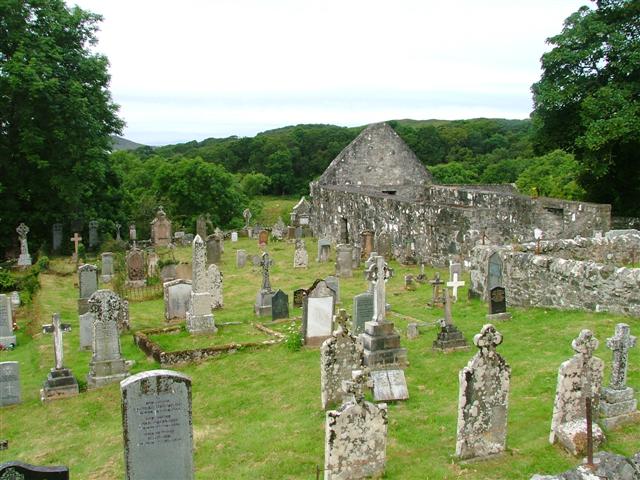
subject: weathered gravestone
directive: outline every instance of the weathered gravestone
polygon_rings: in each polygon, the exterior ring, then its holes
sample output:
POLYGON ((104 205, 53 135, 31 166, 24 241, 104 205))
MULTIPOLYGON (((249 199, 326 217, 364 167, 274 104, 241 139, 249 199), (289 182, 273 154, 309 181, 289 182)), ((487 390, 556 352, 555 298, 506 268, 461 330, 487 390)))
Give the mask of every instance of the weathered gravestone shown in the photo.
POLYGON ((159 206, 155 218, 151 222, 151 237, 152 245, 157 246, 167 246, 171 243, 172 235, 172 229, 171 222, 167 217, 162 206, 159 206))
POLYGON ((32 265, 32 260, 28 248, 27 236, 30 230, 23 222, 17 227, 16 232, 18 233, 20 244, 20 255, 18 260, 17 265, 21 267, 26 267, 32 265))
MULTIPOLYGON (((581 455, 587 452, 587 431, 586 410, 587 398, 591 399, 593 412, 597 412, 598 396, 602 382, 604 366, 603 361, 592 354, 598 348, 598 341, 590 330, 584 329, 572 343, 572 347, 576 353, 572 358, 562 363, 559 369, 549 442, 553 444, 558 442, 574 455, 581 455)), ((604 435, 597 423, 593 422, 593 445, 596 449, 604 439, 604 435)))
POLYGON ((331 289, 325 280, 316 280, 312 286, 307 292, 303 300, 302 333, 305 345, 314 346, 319 346, 331 335, 332 331, 333 314, 335 307, 335 291, 331 289))
POLYGON ((416 283, 414 279, 414 275, 408 274, 404 276, 404 286, 405 290, 410 291, 415 291, 417 287, 416 288, 416 283))
POLYGON ((504 452, 506 447, 508 401, 511 372, 511 368, 496 351, 496 347, 502 343, 503 337, 492 324, 486 324, 474 338, 474 343, 480 350, 459 373, 459 395, 456 454, 460 459, 484 458, 504 452))
POLYGON ((40 392, 41 400, 46 401, 54 400, 79 395, 79 384, 70 369, 64 367, 63 360, 63 333, 71 330, 70 324, 61 324, 59 314, 55 313, 52 319, 52 324, 48 325, 43 325, 43 333, 53 333, 54 344, 55 366, 50 371, 45 382, 40 392))
POLYGON ((335 293, 335 301, 336 305, 341 303, 340 296, 340 285, 339 280, 336 276, 330 275, 332 276, 329 276, 324 279, 327 284, 335 293))
POLYGON ((301 240, 296 240, 296 245, 294 254, 293 267, 296 268, 308 268, 308 253, 306 249, 304 240, 300 239, 301 240))
POLYGON ((601 423, 608 429, 612 429, 618 426, 635 421, 640 420, 640 414, 637 410, 637 401, 634 395, 634 389, 626 385, 629 348, 636 346, 636 337, 631 335, 629 325, 622 323, 618 323, 615 328, 615 333, 613 337, 607 339, 607 347, 612 350, 613 357, 610 384, 602 389, 600 403, 601 423))
POLYGON ((93 220, 89 222, 89 247, 90 249, 94 249, 99 243, 98 226, 99 225, 97 221, 93 220))
POLYGON ((89 387, 93 388, 121 380, 128 376, 128 368, 121 354, 118 324, 122 314, 122 301, 118 295, 108 290, 98 290, 89 299, 90 311, 93 315, 92 357, 89 366, 89 372, 87 376, 87 382, 89 387))
POLYGON ((363 362, 363 355, 362 346, 347 328, 348 316, 343 308, 335 318, 338 328, 323 343, 321 347, 321 398, 322 408, 326 410, 329 406, 342 404, 344 393, 342 387, 342 381, 351 381, 353 371, 362 369, 363 362))
POLYGON ((343 389, 346 395, 352 396, 351 400, 346 401, 338 410, 331 410, 326 412, 325 440, 325 480, 346 480, 367 478, 371 477, 379 478, 383 475, 386 461, 387 413, 387 406, 383 403, 377 405, 365 400, 363 389, 371 385, 367 372, 354 373, 354 380, 343 384, 343 389))
POLYGON ((495 287, 490 291, 489 300, 489 314, 485 316, 487 319, 492 321, 497 320, 509 320, 512 318, 511 314, 506 311, 506 292, 504 287, 495 287))
POLYGON ((110 282, 114 275, 114 254, 111 252, 105 252, 101 254, 101 276, 100 278, 102 282, 110 282))
POLYGON ((165 282, 163 286, 165 313, 165 319, 167 322, 175 319, 185 320, 188 309, 192 291, 192 280, 178 279, 173 281, 165 282))
POLYGON ((254 305, 254 311, 257 316, 271 316, 273 290, 270 283, 270 275, 269 270, 273 262, 270 258, 269 254, 266 252, 262 254, 260 265, 262 268, 262 282, 261 287, 256 296, 256 301, 254 305))
POLYGON ((54 252, 58 252, 62 246, 63 230, 63 223, 55 223, 52 228, 52 249, 54 252))
POLYGON ((78 283, 79 289, 78 310, 78 314, 81 315, 89 311, 88 300, 91 296, 98 288, 98 279, 97 266, 90 264, 83 264, 78 269, 78 283))
POLYGON ((409 398, 409 394, 404 371, 400 369, 386 369, 382 370, 371 371, 371 376, 373 387, 373 397, 376 402, 383 401, 391 401, 406 400, 409 398))
POLYGON ((262 260, 260 255, 252 255, 251 258, 252 264, 255 268, 256 267, 260 266, 262 260))
POLYGON ((147 275, 150 277, 155 277, 158 273, 158 266, 160 261, 160 257, 155 251, 151 250, 146 254, 147 260, 147 275))
POLYGON ((352 332, 356 335, 361 334, 364 330, 365 323, 373 320, 374 300, 373 293, 365 292, 354 297, 353 300, 352 327, 352 332))
POLYGON ((361 258, 362 254, 362 247, 358 245, 353 245, 352 248, 352 269, 356 269, 360 267, 361 258))
POLYGON ((80 349, 85 350, 89 350, 92 348, 93 328, 94 315, 90 312, 86 312, 86 313, 79 315, 79 337, 80 349))
POLYGON ((208 237, 206 241, 207 257, 207 265, 212 264, 217 264, 221 262, 222 255, 222 251, 223 237, 220 235, 214 233, 208 237))
POLYGON ((236 267, 238 268, 242 268, 246 265, 247 257, 247 252, 241 249, 236 251, 236 267))
POLYGON ((409 340, 412 340, 418 338, 420 333, 418 327, 418 323, 416 322, 411 322, 407 324, 407 326, 406 335, 409 340))
POLYGON ((448 352, 458 350, 467 350, 469 347, 462 333, 453 323, 452 318, 450 297, 447 289, 444 290, 444 318, 439 320, 440 330, 435 341, 434 340, 432 349, 444 352, 448 352))
POLYGON ((233 231, 232 233, 231 231, 231 242, 234 243, 238 242, 238 233, 237 231, 233 231))
POLYGON ((127 286, 134 287, 140 287, 145 285, 146 264, 145 259, 144 252, 136 247, 133 247, 128 253, 125 260, 127 273, 127 286))
POLYGON ((0 464, 0 480, 69 480, 69 471, 68 467, 62 466, 51 466, 47 467, 41 466, 37 466, 18 461, 13 461, 0 464))
POLYGON ((206 277, 207 281, 207 288, 211 295, 211 309, 218 309, 223 307, 223 275, 222 273, 216 264, 210 264, 207 269, 206 277))
POLYGON ((288 226, 287 229, 287 233, 286 235, 287 241, 293 241, 297 238, 295 237, 296 227, 292 226, 288 226))
POLYGON ((280 241, 284 239, 285 232, 286 226, 283 221, 281 217, 279 217, 277 221, 272 228, 271 234, 273 238, 280 241))
POLYGON ((171 479, 190 480, 194 479, 191 378, 181 373, 168 370, 150 370, 132 376, 120 382, 125 464, 125 479, 131 480, 171 479))
POLYGON ((211 311, 213 302, 211 292, 209 291, 210 283, 207 279, 206 264, 206 247, 201 237, 196 235, 192 244, 192 289, 189 308, 186 314, 186 326, 188 331, 192 334, 197 334, 216 333, 217 329, 215 325, 214 317, 211 311))
POLYGON ((391 258, 392 253, 392 239, 390 233, 382 232, 377 236, 376 241, 375 250, 379 253, 377 254, 386 258, 391 258))
POLYGON ((368 258, 374 251, 374 232, 370 230, 363 230, 360 235, 362 244, 362 254, 363 258, 368 258))
POLYGON ((331 240, 326 238, 318 239, 318 246, 317 244, 318 249, 316 261, 320 263, 324 263, 328 262, 330 254, 331 240))
POLYGON ((436 271, 434 279, 428 282, 432 285, 432 299, 428 305, 431 307, 444 307, 444 298, 445 282, 442 281, 440 277, 440 273, 436 271))
POLYGON ((352 267, 353 269, 353 246, 346 244, 339 244, 336 248, 336 264, 335 262, 336 275, 337 277, 346 278, 351 278, 353 275, 352 267))
POLYGON ((488 278, 487 287, 489 293, 494 287, 503 287, 503 263, 501 258, 499 252, 495 252, 489 257, 488 264, 488 278))
POLYGON ((272 320, 276 320, 285 318, 289 318, 289 312, 288 295, 280 289, 272 295, 272 320))
POLYGON ((208 215, 199 215, 196 221, 196 233, 203 239, 207 238, 207 227, 212 226, 211 221, 208 215))
POLYGON ((258 235, 258 245, 261 247, 265 247, 268 243, 269 236, 269 232, 265 230, 261 230, 258 235))
POLYGON ((0 407, 20 403, 21 399, 21 394, 19 370, 19 362, 15 361, 5 361, 0 363, 0 407))
POLYGON ((306 294, 306 290, 304 289, 298 289, 294 291, 293 298, 293 307, 296 308, 301 308, 303 305, 304 297, 306 294))
POLYGON ((130 223, 129 228, 129 239, 133 242, 137 240, 137 234, 136 227, 135 223, 130 223))
POLYGON ((12 305, 9 296, 5 294, 0 294, 0 344, 6 348, 17 345, 16 337, 13 333, 12 305))
POLYGON ((116 230, 116 236, 115 240, 119 243, 122 242, 121 233, 121 227, 122 227, 120 223, 116 222, 114 226, 115 226, 116 230))

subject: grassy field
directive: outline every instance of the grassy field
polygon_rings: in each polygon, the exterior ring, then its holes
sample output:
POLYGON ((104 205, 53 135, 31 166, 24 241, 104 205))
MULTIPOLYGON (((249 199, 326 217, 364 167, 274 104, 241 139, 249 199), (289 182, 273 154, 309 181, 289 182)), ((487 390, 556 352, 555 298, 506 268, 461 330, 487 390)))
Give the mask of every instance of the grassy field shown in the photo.
MULTIPOLYGON (((432 294, 429 285, 419 285, 417 291, 408 292, 403 289, 403 274, 419 272, 417 267, 404 267, 392 262, 396 275, 388 283, 388 302, 393 306, 390 318, 403 334, 403 345, 408 348, 410 364, 406 373, 411 398, 406 402, 390 405, 386 479, 527 479, 535 472, 554 473, 573 467, 579 461, 547 442, 558 366, 573 354, 570 344, 582 328, 591 328, 602 343, 596 353, 607 362, 607 383, 611 357, 603 342, 613 334, 616 322, 629 322, 633 334, 640 332, 638 320, 613 315, 512 308, 513 320, 496 325, 505 337, 499 351, 512 367, 507 453, 498 459, 461 465, 454 460, 458 394, 458 372, 476 352, 436 353, 430 349, 436 334, 435 327, 423 327, 419 339, 408 341, 404 335, 409 316, 430 323, 440 318, 442 311, 424 307, 432 294)), ((324 413, 320 407, 319 350, 310 348, 294 353, 281 344, 267 348, 224 355, 203 363, 174 368, 193 378, 193 415, 196 479, 315 479, 315 467, 324 463, 324 413)), ((84 386, 91 353, 79 350, 76 276, 47 273, 41 275, 42 288, 32 306, 19 309, 18 349, 0 354, 0 360, 19 360, 23 403, 0 409, 0 438, 10 440, 9 450, 0 452, 0 461, 19 460, 41 465, 62 464, 70 466, 73 479, 123 479, 123 452, 119 386, 115 384, 65 400, 42 405, 38 392, 53 362, 52 336, 41 334, 40 324, 50 322, 52 312, 60 312, 63 322, 72 323, 73 331, 64 335, 65 361, 84 386)), ((249 264, 240 270, 235 267, 235 248, 243 248, 256 255, 259 251, 255 241, 242 238, 238 244, 226 242, 221 269, 224 274, 224 308, 215 312, 216 323, 241 321, 247 325, 222 327, 219 335, 226 342, 265 337, 248 324, 255 321, 253 303, 260 284, 260 271, 249 264)), ((288 293, 291 302, 294 289, 310 286, 314 279, 333 274, 333 263, 319 264, 312 261, 309 270, 292 269, 293 244, 271 243, 268 248, 275 260, 271 285, 288 293)), ((467 300, 465 287, 453 309, 454 320, 470 342, 485 322, 486 305, 478 300, 467 300)), ((130 317, 133 330, 165 326, 162 299, 130 304, 130 317)), ((640 424, 607 433, 606 450, 629 455, 640 450, 640 424)), ((123 358, 135 361, 132 374, 159 367, 136 348, 130 332, 121 336, 123 358)), ((351 312, 351 298, 367 288, 360 271, 352 278, 341 281, 342 307, 351 312)), ((640 389, 640 348, 630 351, 629 385, 640 389)), ((181 334, 159 336, 173 349, 203 341, 181 334)), ((55 271, 70 270, 66 259, 53 259, 55 271)), ((179 248, 175 255, 182 260, 190 260, 190 248, 179 248)), ((314 259, 315 241, 308 239, 307 248, 314 259)), ((292 316, 301 316, 301 309, 291 309, 292 316)))

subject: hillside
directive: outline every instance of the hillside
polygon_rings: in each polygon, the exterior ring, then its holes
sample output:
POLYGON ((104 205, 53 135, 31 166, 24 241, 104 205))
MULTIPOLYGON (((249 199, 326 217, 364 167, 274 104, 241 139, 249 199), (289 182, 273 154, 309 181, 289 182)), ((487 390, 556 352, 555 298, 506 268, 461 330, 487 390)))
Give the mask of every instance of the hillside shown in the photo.
POLYGON ((123 151, 134 150, 141 147, 144 147, 145 145, 134 142, 125 138, 114 135, 111 136, 113 143, 113 151, 123 151))

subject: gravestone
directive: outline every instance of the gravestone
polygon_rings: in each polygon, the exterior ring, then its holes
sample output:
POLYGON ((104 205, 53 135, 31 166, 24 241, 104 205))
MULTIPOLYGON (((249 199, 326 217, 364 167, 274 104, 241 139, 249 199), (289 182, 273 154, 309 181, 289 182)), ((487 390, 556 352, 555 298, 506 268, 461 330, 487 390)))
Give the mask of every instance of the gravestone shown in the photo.
POLYGON ((372 293, 366 292, 358 295, 353 298, 352 331, 354 335, 358 335, 364 332, 365 323, 373 320, 374 301, 374 297, 372 293))
POLYGON ((510 313, 506 312, 506 292, 504 287, 495 287, 491 289, 489 297, 489 314, 485 317, 489 320, 509 320, 512 318, 510 313))
POLYGON ((48 325, 43 325, 43 333, 53 333, 54 344, 55 366, 50 371, 40 392, 41 401, 49 401, 79 395, 79 384, 70 369, 64 367, 63 360, 63 333, 71 331, 71 326, 68 324, 61 324, 59 314, 55 313, 52 317, 52 324, 48 325))
POLYGON ((178 277, 177 272, 177 266, 174 262, 169 264, 164 264, 160 270, 160 278, 162 282, 170 281, 178 277))
POLYGON ((207 225, 212 223, 211 222, 207 215, 200 215, 197 217, 196 224, 196 233, 201 236, 200 237, 204 239, 208 237, 207 230, 207 225))
POLYGON ((238 233, 237 231, 233 231, 232 233, 231 231, 231 242, 234 243, 238 242, 238 233))
POLYGON ((444 307, 444 297, 445 283, 441 280, 439 272, 436 272, 434 279, 428 282, 432 285, 432 298, 428 306, 435 307, 444 307))
POLYGON ((214 264, 220 264, 222 256, 222 251, 223 237, 215 233, 207 237, 206 243, 207 265, 214 264))
POLYGON ((352 269, 356 269, 360 268, 360 265, 362 253, 362 247, 358 245, 353 245, 352 248, 352 269))
POLYGON ((373 386, 373 397, 376 402, 385 401, 393 401, 406 400, 409 398, 409 394, 404 371, 400 369, 385 369, 370 372, 373 386))
POLYGON ((368 258, 374 251, 374 232, 370 230, 363 230, 360 235, 362 244, 362 254, 363 258, 368 258))
POLYGON ((353 246, 346 244, 339 244, 336 248, 336 264, 335 262, 336 275, 337 277, 346 278, 351 278, 353 275, 352 267, 353 269, 353 246))
POLYGON ((114 225, 116 229, 116 236, 115 240, 119 243, 122 242, 121 233, 121 224, 117 222, 114 225))
POLYGON ((261 230, 258 235, 258 244, 260 247, 264 247, 268 244, 269 234, 266 230, 261 230))
POLYGON ((326 238, 318 239, 317 250, 318 250, 317 255, 316 261, 320 263, 325 263, 329 260, 331 244, 331 240, 326 238))
POLYGON ((303 229, 301 226, 297 226, 295 230, 295 239, 298 240, 302 239, 304 235, 303 234, 303 229))
POLYGON ((252 215, 249 209, 247 207, 243 212, 243 217, 245 221, 245 229, 249 230, 249 223, 252 216, 252 215))
POLYGON ((151 250, 146 254, 147 260, 147 275, 150 277, 156 277, 158 270, 158 266, 160 259, 159 255, 155 251, 151 250))
POLYGON ((290 216, 290 220, 292 225, 296 227, 301 226, 305 226, 310 224, 311 204, 303 196, 296 205, 292 208, 292 212, 290 216))
POLYGON ((252 255, 251 258, 252 264, 255 268, 256 267, 260 266, 261 260, 261 256, 259 255, 252 255))
POLYGON ((365 260, 364 265, 363 275, 364 279, 368 281, 368 292, 369 293, 373 294, 374 288, 374 283, 369 281, 368 280, 369 276, 369 269, 372 265, 376 263, 376 259, 378 255, 376 251, 371 252, 369 257, 365 260))
POLYGON ((383 476, 386 460, 387 414, 387 406, 383 403, 377 405, 365 400, 363 390, 370 385, 369 375, 365 372, 354 373, 354 380, 343 382, 343 392, 352 398, 344 403, 339 409, 326 411, 325 436, 325 480, 338 480, 359 479, 372 477, 379 478, 383 476))
POLYGON ((488 274, 487 291, 490 292, 494 287, 503 287, 503 263, 499 253, 495 252, 489 257, 488 264, 488 274))
POLYGON ((293 241, 297 238, 295 237, 296 227, 292 226, 288 226, 287 229, 287 237, 286 235, 287 241, 293 241))
POLYGON ((459 373, 459 395, 456 454, 461 459, 484 458, 503 453, 506 447, 508 399, 511 373, 511 368, 496 351, 496 347, 502 343, 503 337, 492 324, 486 324, 474 338, 474 344, 480 349, 476 354, 459 373))
POLYGON ((19 362, 15 361, 4 361, 0 363, 0 407, 20 403, 21 401, 21 392, 19 370, 19 362))
POLYGON ((55 252, 59 252, 61 248, 62 244, 63 232, 63 223, 54 223, 52 229, 52 250, 55 252))
POLYGON ((151 370, 134 375, 120 382, 125 464, 125 479, 130 480, 169 479, 192 480, 194 476, 193 451, 192 402, 191 378, 181 373, 167 370, 151 370))
POLYGON ((23 267, 31 266, 32 260, 28 248, 27 236, 30 230, 23 222, 16 229, 20 243, 20 255, 17 264, 18 266, 23 267))
POLYGON ((281 217, 279 217, 277 221, 272 228, 271 234, 273 238, 280 241, 284 239, 285 232, 286 226, 283 221, 281 217))
POLYGON ((145 282, 146 265, 144 252, 136 247, 133 247, 128 253, 125 260, 127 273, 127 286, 132 287, 140 287, 145 285, 146 281, 145 282))
POLYGON ((411 322, 407 324, 406 336, 410 341, 419 337, 419 333, 418 324, 417 322, 411 322))
POLYGON ((151 237, 152 245, 157 246, 167 246, 171 243, 172 235, 172 227, 171 222, 167 217, 162 206, 159 206, 155 217, 151 224, 151 237))
POLYGON ((269 270, 273 263, 268 253, 266 252, 262 254, 260 265, 262 268, 262 282, 261 287, 256 296, 256 301, 254 305, 254 311, 257 316, 271 316, 273 290, 270 283, 270 275, 269 270))
POLYGON ((79 315, 79 341, 81 350, 92 350, 93 328, 94 315, 91 312, 86 312, 86 313, 79 315))
POLYGON ((289 314, 288 295, 279 289, 272 297, 272 320, 276 320, 285 318, 289 318, 289 314))
POLYGON ((306 249, 304 240, 300 239, 301 240, 296 240, 296 245, 294 254, 293 267, 296 268, 308 268, 308 253, 306 249))
POLYGON ((79 298, 83 299, 84 298, 88 299, 98 288, 98 283, 97 266, 90 264, 83 264, 78 269, 79 298))
POLYGON ((105 252, 101 254, 101 281, 106 283, 111 281, 115 273, 114 268, 114 254, 111 252, 105 252))
POLYGON ((298 289, 294 291, 293 298, 293 307, 296 308, 301 308, 303 305, 304 297, 306 294, 306 290, 304 289, 298 289))
POLYGON ((633 389, 627 385, 628 350, 636 345, 636 337, 631 335, 629 325, 622 323, 617 323, 614 336, 607 339, 606 345, 612 352, 612 366, 610 384, 602 390, 600 404, 601 423, 608 429, 612 429, 624 424, 640 420, 640 415, 637 409, 637 402, 635 398, 633 389))
POLYGON ((12 312, 16 312, 19 307, 20 307, 21 303, 20 295, 18 291, 12 291, 10 295, 10 300, 12 307, 12 312))
POLYGON ((454 304, 458 299, 458 288, 465 286, 465 281, 460 280, 462 273, 462 267, 460 263, 451 263, 449 267, 449 275, 450 281, 447 282, 446 286, 452 289, 452 297, 454 304))
POLYGON ((89 249, 93 249, 98 246, 99 242, 98 229, 98 222, 94 220, 93 220, 89 222, 89 249))
POLYGON ((206 248, 204 242, 200 236, 196 235, 192 244, 192 291, 188 310, 186 314, 186 327, 190 334, 199 334, 216 333, 217 329, 215 325, 214 317, 211 312, 213 299, 210 290, 209 292, 210 283, 207 279, 206 264, 206 248))
POLYGON ((74 243, 74 251, 72 255, 72 261, 76 263, 77 263, 79 259, 78 254, 79 256, 79 244, 81 240, 82 242, 82 237, 79 236, 77 232, 75 232, 73 237, 69 239, 74 243))
POLYGON ((236 251, 236 267, 238 268, 242 268, 246 265, 247 257, 247 252, 241 249, 236 251))
POLYGON ((375 250, 379 253, 377 254, 386 258, 391 258, 392 254, 392 243, 391 234, 384 232, 382 232, 377 236, 376 241, 375 250))
POLYGON ((336 276, 330 275, 332 276, 329 276, 324 279, 327 284, 335 293, 335 301, 336 305, 341 303, 340 296, 340 285, 339 280, 336 276))
POLYGON ((469 347, 461 331, 453 324, 451 310, 451 303, 447 288, 445 289, 444 306, 444 318, 439 320, 440 330, 435 341, 433 343, 433 350, 448 352, 458 350, 467 350, 469 347))
POLYGON ((176 278, 186 279, 193 280, 193 263, 180 263, 175 266, 176 278))
POLYGON ((456 274, 458 278, 461 278, 462 274, 462 264, 458 262, 451 262, 449 266, 449 279, 454 281, 456 274))
POLYGON ((191 298, 192 288, 192 280, 178 279, 173 281, 165 282, 163 286, 165 313, 165 319, 167 322, 175 319, 185 320, 191 298))
POLYGON ((333 314, 335 307, 335 292, 328 284, 325 280, 316 280, 305 296, 303 302, 302 329, 302 334, 305 345, 312 346, 319 346, 331 335, 332 331, 333 314))
POLYGON ((129 238, 132 242, 137 240, 137 234, 136 227, 135 223, 130 223, 129 228, 129 238))
POLYGON ((98 387, 121 380, 128 376, 128 368, 121 354, 118 324, 122 314, 122 301, 118 295, 108 290, 98 290, 89 299, 90 312, 94 315, 93 323, 92 356, 89 366, 89 372, 87 376, 87 383, 90 388, 98 387))
POLYGON ((223 275, 222 273, 216 264, 210 264, 207 269, 207 288, 211 295, 211 309, 218 309, 223 307, 223 275))
MULTIPOLYGON (((562 363, 558 371, 556 395, 554 404, 549 441, 552 444, 558 442, 571 453, 576 456, 585 454, 587 446, 586 398, 592 398, 592 411, 597 413, 598 405, 598 396, 602 382, 604 366, 604 361, 592 355, 598 346, 598 341, 590 330, 584 329, 572 343, 572 347, 576 354, 570 359, 562 363)), ((604 434, 594 420, 593 424, 593 444, 595 450, 604 439, 604 434)))
POLYGON ((0 344, 6 348, 17 345, 16 337, 13 332, 13 322, 12 307, 10 297, 5 294, 0 294, 0 344))
POLYGON ((50 466, 52 467, 37 466, 18 461, 11 461, 0 464, 0 480, 69 480, 69 469, 64 466, 50 466))
POLYGON ((328 339, 324 341, 321 347, 321 403, 324 410, 333 405, 342 405, 343 399, 342 381, 351 381, 353 370, 361 370, 363 362, 363 353, 361 345, 357 341, 356 337, 351 334, 347 328, 348 316, 345 310, 341 309, 335 320, 337 328, 328 339))
POLYGON ((415 291, 417 287, 413 275, 409 274, 408 274, 404 276, 404 286, 405 290, 410 291, 415 291))

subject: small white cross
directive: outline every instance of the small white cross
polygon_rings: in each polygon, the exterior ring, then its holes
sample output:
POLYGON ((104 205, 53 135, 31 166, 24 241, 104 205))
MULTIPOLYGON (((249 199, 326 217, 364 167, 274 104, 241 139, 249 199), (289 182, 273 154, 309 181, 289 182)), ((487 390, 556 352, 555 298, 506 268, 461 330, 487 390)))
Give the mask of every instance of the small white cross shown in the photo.
POLYGON ((452 295, 454 302, 456 302, 458 298, 457 292, 459 287, 465 286, 465 282, 463 281, 458 280, 458 274, 454 272, 453 277, 453 281, 450 281, 446 283, 447 287, 453 288, 452 295))

